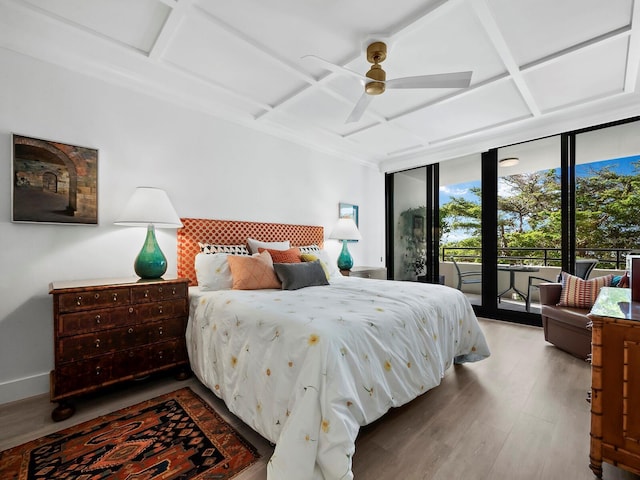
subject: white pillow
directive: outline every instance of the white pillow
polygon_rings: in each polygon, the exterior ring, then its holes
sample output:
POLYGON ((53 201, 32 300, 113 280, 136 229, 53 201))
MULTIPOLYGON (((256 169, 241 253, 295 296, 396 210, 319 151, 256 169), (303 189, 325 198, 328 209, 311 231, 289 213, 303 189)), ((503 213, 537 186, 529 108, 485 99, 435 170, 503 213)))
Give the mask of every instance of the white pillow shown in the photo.
POLYGON ((269 249, 276 250, 288 250, 290 247, 290 241, 274 242, 265 242, 259 241, 248 237, 247 242, 250 252, 253 254, 259 253, 259 248, 269 249))
POLYGON ((327 267, 330 277, 330 278, 337 275, 341 275, 337 267, 337 261, 331 261, 328 253, 325 250, 321 249, 316 252, 312 252, 312 254, 317 256, 320 261, 327 267))
POLYGON ((209 254, 203 253, 198 253, 195 258, 195 269, 198 285, 202 291, 210 291, 231 289, 233 284, 232 274, 227 259, 228 254, 224 253, 209 254))

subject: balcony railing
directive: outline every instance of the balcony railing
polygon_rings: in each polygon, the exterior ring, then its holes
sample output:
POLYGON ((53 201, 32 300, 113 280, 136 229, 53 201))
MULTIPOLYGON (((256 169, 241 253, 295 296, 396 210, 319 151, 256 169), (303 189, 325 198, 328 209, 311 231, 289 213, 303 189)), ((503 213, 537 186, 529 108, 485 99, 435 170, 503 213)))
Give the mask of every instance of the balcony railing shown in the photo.
MULTIPOLYGON (((561 248, 498 248, 498 263, 549 266, 561 267, 561 248)), ((630 249, 584 248, 579 248, 575 250, 578 258, 598 259, 598 268, 608 268, 621 270, 626 268, 626 256, 630 251, 630 249)), ((475 247, 442 247, 440 261, 447 261, 452 257, 463 261, 481 263, 481 248, 475 247)))

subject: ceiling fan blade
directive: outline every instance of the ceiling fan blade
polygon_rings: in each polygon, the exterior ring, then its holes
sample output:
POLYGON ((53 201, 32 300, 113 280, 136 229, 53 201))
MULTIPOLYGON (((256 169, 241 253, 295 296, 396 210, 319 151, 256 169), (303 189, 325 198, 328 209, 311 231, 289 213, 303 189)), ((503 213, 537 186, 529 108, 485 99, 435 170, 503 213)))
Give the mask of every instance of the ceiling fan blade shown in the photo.
POLYGON ((472 73, 471 71, 464 71, 462 72, 457 72, 419 76, 398 78, 386 81, 386 88, 467 88, 470 84, 472 73))
POLYGON ((326 69, 339 73, 345 73, 349 75, 357 78, 363 81, 372 81, 369 78, 345 67, 340 66, 322 58, 314 55, 304 55, 301 59, 311 59, 317 62, 322 64, 326 69))
POLYGON ((356 122, 360 119, 370 103, 374 97, 365 93, 363 93, 349 116, 345 122, 345 123, 349 123, 356 122))

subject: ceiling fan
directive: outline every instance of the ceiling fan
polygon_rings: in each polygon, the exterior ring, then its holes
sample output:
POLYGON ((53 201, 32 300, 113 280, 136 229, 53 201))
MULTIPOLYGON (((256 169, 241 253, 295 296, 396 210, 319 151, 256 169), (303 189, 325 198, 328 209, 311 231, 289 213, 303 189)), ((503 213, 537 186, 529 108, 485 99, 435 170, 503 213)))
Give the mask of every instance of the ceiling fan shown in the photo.
POLYGON ((361 80, 364 84, 364 91, 345 123, 356 122, 361 118, 374 96, 382 94, 387 89, 434 88, 467 88, 470 83, 472 72, 467 71, 407 77, 386 80, 386 73, 379 64, 387 58, 387 45, 383 42, 377 41, 370 44, 367 48, 367 61, 373 64, 368 72, 364 75, 349 69, 330 62, 314 55, 306 55, 302 58, 312 58, 320 62, 328 69, 340 73, 344 73, 361 80))

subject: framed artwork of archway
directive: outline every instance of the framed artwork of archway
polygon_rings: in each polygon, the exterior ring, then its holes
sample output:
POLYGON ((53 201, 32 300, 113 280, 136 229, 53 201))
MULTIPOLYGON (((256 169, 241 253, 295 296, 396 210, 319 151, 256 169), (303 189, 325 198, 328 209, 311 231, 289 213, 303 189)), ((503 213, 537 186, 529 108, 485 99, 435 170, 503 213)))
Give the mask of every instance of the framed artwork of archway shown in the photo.
POLYGON ((98 185, 98 150, 96 149, 12 134, 12 222, 43 223, 73 225, 98 225, 97 189, 98 185))

